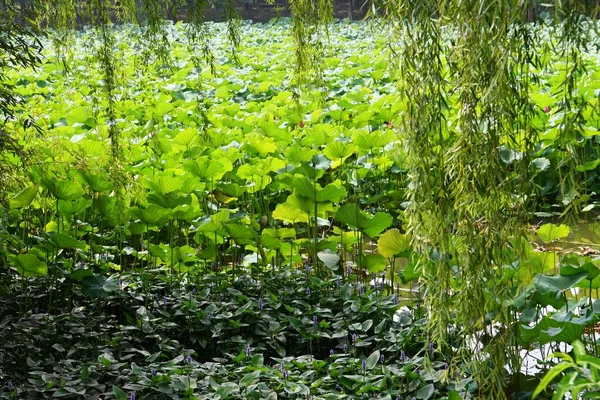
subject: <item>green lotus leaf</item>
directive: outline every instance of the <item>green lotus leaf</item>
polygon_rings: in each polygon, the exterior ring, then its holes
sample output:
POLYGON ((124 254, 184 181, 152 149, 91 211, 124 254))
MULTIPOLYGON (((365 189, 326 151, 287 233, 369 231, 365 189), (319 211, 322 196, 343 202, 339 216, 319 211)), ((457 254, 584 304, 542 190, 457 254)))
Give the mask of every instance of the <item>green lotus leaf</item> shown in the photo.
POLYGON ((576 167, 577 171, 583 172, 586 171, 591 171, 596 169, 600 164, 600 158, 595 160, 589 161, 582 165, 579 165, 576 167))
POLYGON ((570 265, 565 265, 561 266, 560 271, 560 275, 565 276, 570 276, 575 275, 584 272, 588 273, 585 279, 587 286, 582 287, 589 287, 589 281, 594 279, 600 275, 600 269, 593 262, 587 262, 579 267, 575 267, 570 265))
POLYGON ((180 176, 174 176, 166 174, 164 175, 156 175, 152 178, 147 178, 144 183, 146 187, 152 190, 161 194, 168 194, 172 192, 177 192, 182 185, 184 178, 180 176))
POLYGON ((387 261, 382 255, 376 254, 370 254, 363 258, 364 267, 371 273, 378 273, 384 271, 387 265, 387 261))
POLYGON ((182 176, 183 180, 179 188, 179 192, 183 193, 190 194, 197 191, 203 191, 206 187, 206 183, 200 181, 195 177, 194 177, 192 173, 188 173, 182 176))
POLYGON ((352 142, 362 150, 367 150, 371 151, 374 149, 383 147, 387 144, 393 139, 393 135, 383 134, 379 132, 370 132, 362 130, 358 130, 352 134, 352 142))
POLYGON ((296 189, 297 193, 312 200, 315 200, 320 203, 323 202, 330 202, 337 203, 347 196, 347 192, 345 188, 334 184, 330 184, 323 188, 318 184, 315 185, 309 178, 302 176, 303 177, 296 178, 293 183, 293 187, 296 189))
POLYGON ((218 212, 204 219, 198 229, 199 232, 210 233, 214 233, 219 231, 229 219, 230 211, 225 209, 223 209, 218 212))
POLYGON ((298 165, 299 164, 305 163, 312 159, 316 153, 316 150, 307 148, 299 145, 295 144, 290 146, 285 150, 285 154, 286 160, 290 163, 298 165))
POLYGON ((168 256, 167 254, 168 252, 168 246, 162 245, 157 245, 150 243, 148 245, 148 254, 152 257, 162 259, 160 260, 166 261, 168 256))
POLYGON ((311 158, 310 162, 307 163, 308 166, 313 169, 318 170, 324 170, 328 169, 331 165, 331 161, 327 159, 324 155, 320 154, 317 154, 311 158))
MULTIPOLYGON (((193 247, 186 245, 182 246, 173 248, 173 262, 176 264, 195 262, 198 260, 197 255, 197 251, 193 247)), ((168 261, 170 262, 170 258, 168 261)))
POLYGON ((197 130, 193 128, 188 128, 178 133, 172 141, 174 144, 186 147, 190 146, 194 142, 198 136, 197 130))
POLYGON ((174 108, 174 104, 164 101, 160 101, 156 106, 151 109, 150 110, 154 119, 159 120, 163 118, 165 114, 169 113, 174 108))
POLYGON ((246 191, 246 188, 236 183, 222 183, 217 186, 217 189, 225 195, 230 197, 237 198, 241 197, 246 191))
POLYGON ((264 157, 272 153, 277 153, 278 147, 274 142, 273 138, 266 138, 261 135, 256 135, 258 136, 248 138, 246 143, 243 147, 244 150, 264 157))
MULTIPOLYGON (((315 202, 311 199, 301 196, 296 193, 292 193, 286 200, 285 204, 289 205, 293 208, 297 208, 301 210, 307 214, 307 220, 309 215, 312 217, 315 211, 315 202)), ((317 216, 321 218, 326 218, 327 214, 333 212, 334 208, 333 204, 330 202, 317 202, 316 205, 317 212, 317 216)))
POLYGON ((115 207, 115 198, 105 195, 100 195, 93 204, 95 212, 102 215, 106 217, 114 217, 115 207))
POLYGON ((277 124, 272 121, 262 121, 257 124, 259 128, 265 135, 265 136, 273 138, 275 141, 288 143, 292 142, 293 137, 291 133, 285 129, 280 128, 277 124))
POLYGON ((45 178, 41 180, 42 186, 51 193, 51 195, 60 200, 75 200, 80 198, 83 194, 83 190, 79 184, 75 182, 65 180, 57 181, 53 181, 45 178))
POLYGON ((75 123, 85 123, 89 119, 95 117, 91 106, 81 106, 70 110, 66 116, 66 120, 69 125, 73 125, 75 123))
POLYGON ((421 276, 420 270, 421 269, 417 268, 417 263, 412 260, 404 267, 404 269, 399 273, 401 281, 405 284, 412 281, 419 279, 421 276))
POLYGON ((98 175, 92 174, 88 172, 81 172, 80 175, 83 179, 88 185, 93 192, 97 193, 110 192, 113 188, 113 184, 106 179, 102 175, 98 175))
POLYGON ((334 184, 330 184, 325 186, 322 190, 318 191, 317 196, 317 202, 328 202, 339 203, 343 199, 347 197, 347 193, 346 189, 342 186, 338 186, 334 184))
POLYGON ((58 200, 58 208, 59 214, 68 216, 80 214, 87 209, 92 206, 92 200, 87 198, 78 198, 80 199, 67 201, 68 200, 58 200))
POLYGON ((225 228, 231 238, 235 243, 240 244, 251 244, 255 243, 256 237, 256 232, 246 225, 236 224, 226 224, 225 228))
POLYGON ((277 239, 277 234, 274 229, 264 229, 261 235, 261 240, 262 244, 265 248, 272 249, 280 249, 284 243, 278 238, 277 239))
POLYGON ((331 129, 329 125, 320 124, 309 131, 304 138, 301 139, 300 144, 305 147, 318 149, 319 147, 324 145, 330 142, 332 134, 331 129))
POLYGON ((237 172, 237 176, 242 179, 250 180, 251 179, 255 176, 262 176, 266 175, 269 171, 264 171, 255 165, 247 163, 239 167, 237 172))
POLYGON ((541 294, 552 293, 561 293, 574 287, 581 281, 587 278, 589 272, 583 271, 575 274, 567 276, 561 275, 552 276, 537 274, 534 279, 534 286, 541 294))
POLYGON ((172 192, 167 194, 161 194, 160 192, 156 192, 148 195, 148 202, 158 205, 163 208, 168 209, 174 209, 178 207, 183 205, 187 205, 191 204, 192 200, 189 195, 180 195, 172 192))
POLYGON ((56 233, 50 236, 50 243, 55 247, 61 249, 85 249, 87 244, 83 241, 80 241, 75 238, 64 233, 60 232, 61 233, 56 233))
POLYGON ((286 162, 278 158, 271 157, 267 157, 267 158, 256 161, 252 163, 247 163, 243 165, 238 169, 237 173, 238 177, 243 179, 250 180, 258 178, 267 176, 269 173, 277 171, 286 167, 286 162))
POLYGON ((351 228, 363 230, 367 226, 368 220, 365 214, 361 211, 360 211, 355 203, 351 203, 343 205, 339 208, 335 215, 334 219, 345 224, 351 228))
POLYGON ((302 196, 312 199, 316 197, 316 190, 321 187, 319 184, 317 189, 315 186, 311 181, 311 180, 304 176, 297 178, 293 181, 293 186, 296 191, 296 193, 302 196))
POLYGON ((517 334, 517 338, 520 343, 526 346, 536 342, 541 345, 553 342, 560 342, 571 343, 580 338, 586 326, 566 321, 557 321, 545 315, 538 324, 532 327, 521 324, 518 325, 517 334))
POLYGON ((293 228, 279 228, 275 230, 276 232, 276 236, 281 239, 284 239, 295 238, 297 234, 295 229, 293 228))
POLYGON ((370 217, 365 213, 359 210, 356 204, 350 203, 340 207, 335 215, 335 219, 340 222, 344 223, 350 227, 361 230, 370 237, 375 237, 392 224, 393 220, 392 216, 388 213, 378 212, 374 216, 370 217))
POLYGON ((332 165, 334 168, 338 166, 349 157, 357 151, 357 147, 351 144, 347 144, 340 141, 334 141, 327 145, 327 147, 323 150, 323 154, 334 163, 332 165))
POLYGON ((546 243, 551 242, 555 240, 567 237, 570 233, 570 228, 564 224, 558 225, 553 224, 549 223, 550 224, 545 224, 540 227, 536 232, 539 238, 546 243))
POLYGON ((389 258, 400 254, 410 249, 410 238, 405 234, 400 233, 399 229, 392 229, 387 231, 380 236, 377 244, 378 252, 383 256, 389 258))
POLYGON ((22 208, 27 207, 31 204, 38 192, 39 188, 36 186, 31 186, 24 189, 9 200, 10 209, 22 208))
POLYGON ((232 171, 233 167, 229 161, 225 159, 213 160, 204 157, 198 160, 190 161, 185 164, 185 169, 204 181, 219 181, 227 172, 232 171))
POLYGON ((96 139, 88 139, 87 138, 78 142, 79 147, 79 151, 89 157, 102 157, 108 154, 109 148, 105 143, 96 139))
POLYGON ((163 220, 170 216, 171 211, 161 207, 155 204, 150 204, 147 208, 141 209, 137 207, 133 207, 128 210, 129 213, 134 220, 139 221, 146 225, 154 226, 158 224, 163 220))
POLYGON ((25 254, 20 254, 12 258, 15 267, 20 275, 27 277, 46 276, 48 271, 46 263, 42 262, 38 257, 30 253, 25 254))
POLYGON ((278 203, 272 215, 274 219, 283 221, 287 223, 308 222, 308 213, 299 208, 288 203, 278 203))
POLYGON ((139 236, 143 234, 146 230, 146 225, 142 223, 132 222, 131 221, 127 227, 127 228, 130 234, 139 236))
POLYGON ((79 268, 77 269, 76 269, 72 272, 69 275, 70 278, 76 280, 81 281, 84 277, 93 275, 93 271, 90 269, 79 268))

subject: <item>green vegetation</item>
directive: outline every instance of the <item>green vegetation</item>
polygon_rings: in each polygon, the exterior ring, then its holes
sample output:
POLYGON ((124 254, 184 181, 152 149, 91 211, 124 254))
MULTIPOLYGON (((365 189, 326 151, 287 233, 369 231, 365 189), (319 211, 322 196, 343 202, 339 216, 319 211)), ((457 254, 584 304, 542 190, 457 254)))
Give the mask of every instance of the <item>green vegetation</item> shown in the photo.
MULTIPOLYGON (((380 399, 542 398, 557 380, 556 399, 572 389, 583 393, 596 387, 597 354, 595 331, 599 316, 600 232, 595 211, 600 190, 599 38, 584 6, 555 4, 555 19, 527 24, 517 3, 450 1, 425 0, 416 5, 386 3, 372 8, 381 18, 365 22, 332 21, 330 3, 301 1, 289 4, 295 19, 252 24, 236 20, 232 2, 223 3, 228 23, 202 23, 202 8, 190 7, 190 24, 166 22, 159 2, 144 1, 145 25, 111 25, 114 9, 93 0, 85 17, 91 25, 75 32, 74 3, 65 1, 35 18, 56 28, 42 37, 18 24, 0 34, 3 119, 0 132, 0 384, 0 397, 265 399, 288 398, 341 399, 380 399), (562 364, 544 354, 573 343, 575 356, 560 355, 562 364), (5 45, 23 36, 40 40, 8 52, 5 45), (534 371, 525 364, 531 351, 545 358, 534 371), (17 59, 28 45, 34 52, 17 59)), ((121 2, 116 15, 127 22, 135 18, 135 4, 121 2)))

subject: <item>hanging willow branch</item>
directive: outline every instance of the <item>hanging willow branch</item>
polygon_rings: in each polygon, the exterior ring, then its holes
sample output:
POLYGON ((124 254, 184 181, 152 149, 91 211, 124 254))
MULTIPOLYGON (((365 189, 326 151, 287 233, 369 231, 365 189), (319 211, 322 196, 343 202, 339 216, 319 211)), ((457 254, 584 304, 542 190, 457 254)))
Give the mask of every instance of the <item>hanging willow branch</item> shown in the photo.
MULTIPOLYGON (((201 97, 202 81, 200 71, 204 63, 207 63, 213 76, 217 74, 214 54, 211 49, 210 33, 204 21, 204 13, 208 4, 206 0, 194 0, 188 8, 188 23, 187 30, 189 51, 192 56, 192 61, 198 72, 197 92, 201 97)), ((199 127, 202 131, 204 139, 210 139, 207 128, 209 121, 204 107, 203 100, 200 96, 197 104, 196 111, 200 117, 199 122, 199 127)))
POLYGON ((168 26, 166 20, 167 11, 172 5, 171 0, 142 0, 143 17, 146 19, 139 21, 140 25, 145 23, 142 38, 145 43, 145 48, 142 57, 144 66, 150 64, 151 58, 155 57, 160 67, 170 67, 170 44, 168 36, 168 26))
POLYGON ((577 86, 579 80, 586 71, 582 54, 587 48, 590 25, 584 13, 588 10, 584 3, 577 0, 560 1, 556 0, 554 4, 557 24, 556 29, 559 39, 557 49, 563 62, 562 74, 563 78, 559 86, 561 98, 558 111, 562 113, 557 141, 557 149, 563 154, 563 167, 559 171, 561 175, 559 190, 559 198, 566 207, 565 214, 576 215, 580 210, 580 199, 585 190, 585 179, 581 179, 576 168, 585 150, 576 145, 577 138, 582 136, 586 118, 584 114, 589 106, 583 94, 578 93, 577 86))
MULTIPOLYGON (((456 324, 462 327, 461 337, 475 337, 477 343, 485 343, 484 336, 489 335, 492 339, 484 348, 484 352, 474 352, 464 345, 457 354, 464 361, 472 361, 480 387, 480 396, 504 399, 504 367, 510 360, 505 356, 516 350, 512 329, 506 329, 507 322, 502 309, 511 298, 510 286, 502 284, 503 268, 520 256, 506 251, 520 229, 524 229, 520 193, 516 192, 522 180, 529 181, 528 175, 521 176, 513 173, 513 165, 523 162, 522 153, 508 145, 507 139, 516 138, 520 131, 515 131, 518 102, 529 100, 513 93, 519 77, 512 72, 517 68, 512 55, 519 50, 513 46, 518 41, 512 40, 511 27, 523 18, 520 1, 490 1, 482 7, 481 1, 451 1, 447 6, 449 20, 456 21, 457 36, 455 48, 449 58, 457 100, 457 115, 454 123, 455 141, 447 151, 449 188, 452 198, 453 231, 447 234, 454 236, 453 255, 456 261, 455 285, 447 289, 455 291, 451 303, 457 315, 456 324), (499 324, 500 330, 492 333, 491 320, 499 324), (494 319, 489 317, 490 312, 496 314, 494 319)), ((537 137, 523 137, 526 142, 534 142, 537 137)))
POLYGON ((117 88, 117 68, 116 57, 114 56, 115 40, 114 34, 110 28, 111 20, 106 1, 98 0, 93 0, 89 2, 90 12, 90 18, 100 40, 98 45, 94 50, 94 54, 100 65, 102 71, 103 81, 103 90, 105 94, 107 102, 107 106, 105 110, 105 114, 108 120, 108 129, 113 161, 119 160, 121 153, 119 139, 119 133, 116 122, 117 118, 116 103, 115 97, 117 88))
MULTIPOLYGON (((22 165, 27 161, 34 151, 24 147, 14 136, 14 132, 17 128, 14 124, 6 126, 7 121, 15 118, 15 109, 22 104, 21 98, 15 94, 13 86, 7 82, 5 72, 14 68, 35 68, 41 61, 42 44, 40 40, 40 34, 34 22, 36 17, 32 10, 27 10, 19 7, 10 0, 0 0, 0 189, 0 204, 6 204, 6 196, 17 183, 22 175, 22 165)), ((23 121, 23 129, 33 128, 40 129, 30 116, 23 121)))
MULTIPOLYGON (((534 26, 524 23, 528 2, 508 0, 438 0, 420 1, 398 0, 395 7, 385 7, 384 12, 401 43, 390 43, 390 47, 398 52, 400 75, 398 84, 405 102, 402 130, 408 151, 409 189, 408 226, 420 255, 421 279, 429 312, 431 338, 440 348, 456 353, 454 363, 474 372, 479 385, 479 397, 505 399, 505 364, 514 371, 520 370, 514 326, 516 318, 510 306, 516 293, 507 276, 507 266, 523 256, 521 242, 532 207, 534 189, 531 184, 530 163, 538 138, 538 128, 531 122, 538 111, 529 98, 532 70, 537 64, 534 26)), ((570 66, 564 86, 574 87, 581 65, 577 55, 586 40, 581 38, 581 17, 571 4, 562 8, 565 31, 560 43, 569 47, 570 66)), ((569 111, 582 106, 570 97, 562 102, 569 111)), ((573 135, 572 125, 581 126, 581 120, 575 120, 567 130, 573 135)), ((565 170, 572 174, 574 165, 565 170)), ((565 143, 573 143, 570 136, 565 143)))
POLYGON ((237 50, 240 44, 241 40, 241 33, 240 18, 234 6, 235 4, 235 0, 224 0, 224 16, 227 22, 227 31, 229 40, 231 44, 231 48, 233 57, 236 64, 240 63, 237 53, 237 50))
POLYGON ((409 179, 414 184, 409 186, 409 207, 407 211, 409 229, 415 239, 416 248, 424 255, 422 261, 423 281, 428 282, 438 281, 442 290, 435 294, 428 290, 426 296, 428 309, 435 310, 436 323, 432 327, 432 337, 435 342, 442 343, 446 341, 446 327, 451 318, 450 309, 444 306, 448 301, 448 289, 451 279, 448 255, 450 244, 448 236, 438 234, 450 230, 449 220, 443 213, 451 207, 445 177, 444 147, 447 134, 446 114, 447 110, 446 98, 447 86, 444 64, 442 57, 444 50, 442 46, 441 29, 438 22, 429 17, 438 11, 437 0, 414 2, 398 2, 398 16, 404 23, 395 27, 401 30, 396 36, 404 39, 399 46, 400 91, 407 107, 402 116, 403 128, 408 155, 409 179), (434 257, 442 265, 434 269, 435 264, 429 257, 434 257))
POLYGON ((41 2, 42 11, 39 16, 44 16, 45 20, 38 21, 39 25, 44 23, 55 28, 51 35, 52 41, 57 58, 63 65, 65 72, 69 72, 69 60, 72 56, 73 40, 73 31, 76 26, 76 5, 74 0, 58 0, 55 2, 41 2))
POLYGON ((188 7, 188 25, 186 30, 188 35, 189 51, 192 56, 192 60, 196 68, 200 69, 203 65, 203 61, 207 63, 210 68, 212 74, 216 75, 215 57, 211 49, 210 35, 204 22, 204 13, 208 4, 207 0, 193 0, 188 7))
POLYGON ((308 0, 291 0, 289 4, 290 12, 293 17, 292 35, 295 47, 294 79, 294 83, 297 87, 306 86, 312 84, 318 87, 323 87, 323 68, 324 46, 322 39, 327 37, 328 32, 327 25, 333 20, 333 3, 329 0, 320 0, 316 1, 308 0))

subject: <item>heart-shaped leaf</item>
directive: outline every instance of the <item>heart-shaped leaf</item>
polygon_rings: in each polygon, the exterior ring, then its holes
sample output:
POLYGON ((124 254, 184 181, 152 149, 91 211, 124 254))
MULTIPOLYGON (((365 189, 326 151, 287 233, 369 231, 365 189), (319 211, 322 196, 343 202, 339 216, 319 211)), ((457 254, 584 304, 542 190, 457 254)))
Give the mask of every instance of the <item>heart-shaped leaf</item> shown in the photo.
POLYGON ((326 251, 321 251, 317 253, 318 258, 322 261, 325 266, 334 271, 338 269, 339 265, 338 264, 340 260, 340 258, 338 254, 329 249, 324 250, 326 251))
POLYGON ((417 391, 417 398, 419 399, 426 400, 430 399, 433 395, 435 391, 435 388, 433 384, 427 384, 427 385, 423 387, 417 391))
POLYGON ((245 387, 249 385, 254 381, 260 377, 261 372, 260 370, 256 370, 254 371, 249 373, 243 376, 239 383, 240 388, 241 387, 245 387))
POLYGON ((376 349, 366 360, 366 369, 369 370, 374 368, 378 362, 380 358, 380 351, 376 349))
POLYGON ((107 279, 102 276, 96 275, 87 276, 82 279, 82 285, 83 283, 82 292, 83 294, 90 297, 107 297, 110 292, 118 290, 119 286, 118 281, 112 278, 107 279))

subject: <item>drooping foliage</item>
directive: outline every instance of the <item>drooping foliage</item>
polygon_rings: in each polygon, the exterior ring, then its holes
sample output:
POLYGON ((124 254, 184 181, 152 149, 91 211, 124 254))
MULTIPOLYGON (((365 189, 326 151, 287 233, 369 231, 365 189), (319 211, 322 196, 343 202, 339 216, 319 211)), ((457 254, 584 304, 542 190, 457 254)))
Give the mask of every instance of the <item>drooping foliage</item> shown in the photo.
MULTIPOLYGON (((456 347, 456 338, 472 338, 477 343, 486 343, 485 336, 492 338, 482 350, 468 345, 469 339, 463 340, 456 353, 461 365, 479 372, 480 394, 504 399, 504 367, 509 364, 514 371, 520 369, 515 330, 507 329, 517 317, 512 310, 512 304, 520 289, 513 284, 509 266, 523 257, 522 240, 532 211, 531 202, 535 191, 531 179, 531 157, 538 142, 539 127, 534 124, 534 115, 539 112, 531 101, 530 82, 534 78, 533 69, 543 67, 536 38, 538 26, 525 23, 524 16, 530 4, 519 1, 434 1, 400 1, 390 17, 399 31, 395 37, 400 40, 399 84, 406 102, 406 108, 400 118, 410 161, 410 204, 408 210, 408 227, 421 254, 422 282, 424 286, 432 339, 443 348, 456 347), (454 107, 447 107, 449 98, 454 107)), ((583 128, 582 120, 585 107, 575 89, 575 82, 583 67, 579 55, 586 45, 585 33, 590 27, 578 5, 558 2, 556 6, 556 30, 560 39, 556 45, 565 59, 560 135, 568 161, 577 156, 573 140, 583 128)), ((577 197, 580 184, 573 162, 560 184, 560 197, 577 197)))
POLYGON ((323 73, 323 60, 326 44, 324 41, 327 35, 327 25, 332 22, 333 14, 333 2, 326 0, 320 0, 316 1, 308 0, 292 0, 290 3, 290 11, 294 18, 292 33, 295 45, 295 55, 294 76, 297 85, 302 86, 310 84, 322 85, 323 73))
MULTIPOLYGON (((443 347, 450 346, 450 335, 466 338, 475 336, 478 343, 489 330, 490 320, 508 326, 511 318, 509 302, 514 293, 503 281, 504 266, 517 259, 522 221, 526 220, 528 189, 528 155, 537 138, 529 118, 532 112, 527 91, 529 60, 532 52, 530 27, 524 26, 518 2, 499 2, 487 7, 479 7, 480 3, 467 1, 447 2, 431 1, 403 10, 408 23, 403 26, 401 82, 407 103, 404 127, 410 158, 410 189, 409 228, 421 250, 426 303, 430 313, 431 334, 434 341, 443 347), (454 35, 447 47, 442 44, 444 34, 454 35), (447 108, 448 97, 455 97, 455 108, 447 108), (436 21, 430 17, 438 13, 436 21), (515 251, 507 251, 516 244, 515 251), (451 322, 457 325, 449 328, 451 322)), ((484 352, 474 351, 463 344, 457 353, 461 361, 471 360, 475 371, 481 371, 480 391, 501 399, 503 391, 504 366, 515 344, 512 330, 504 330, 502 334, 496 334, 484 352)))
MULTIPOLYGON (((6 82, 6 72, 11 69, 25 67, 34 67, 40 63, 42 46, 37 31, 31 21, 34 13, 30 10, 21 10, 14 6, 11 0, 1 0, 0 5, 0 187, 4 189, 0 191, 0 203, 4 201, 6 191, 16 183, 10 178, 17 176, 17 172, 20 166, 10 162, 13 154, 17 156, 25 163, 29 154, 23 150, 17 139, 4 129, 3 122, 14 116, 14 108, 20 103, 20 99, 13 91, 14 87, 6 82), (17 22, 17 18, 21 18, 21 22, 17 22)), ((32 119, 26 118, 24 122, 24 128, 38 128, 32 119)))

